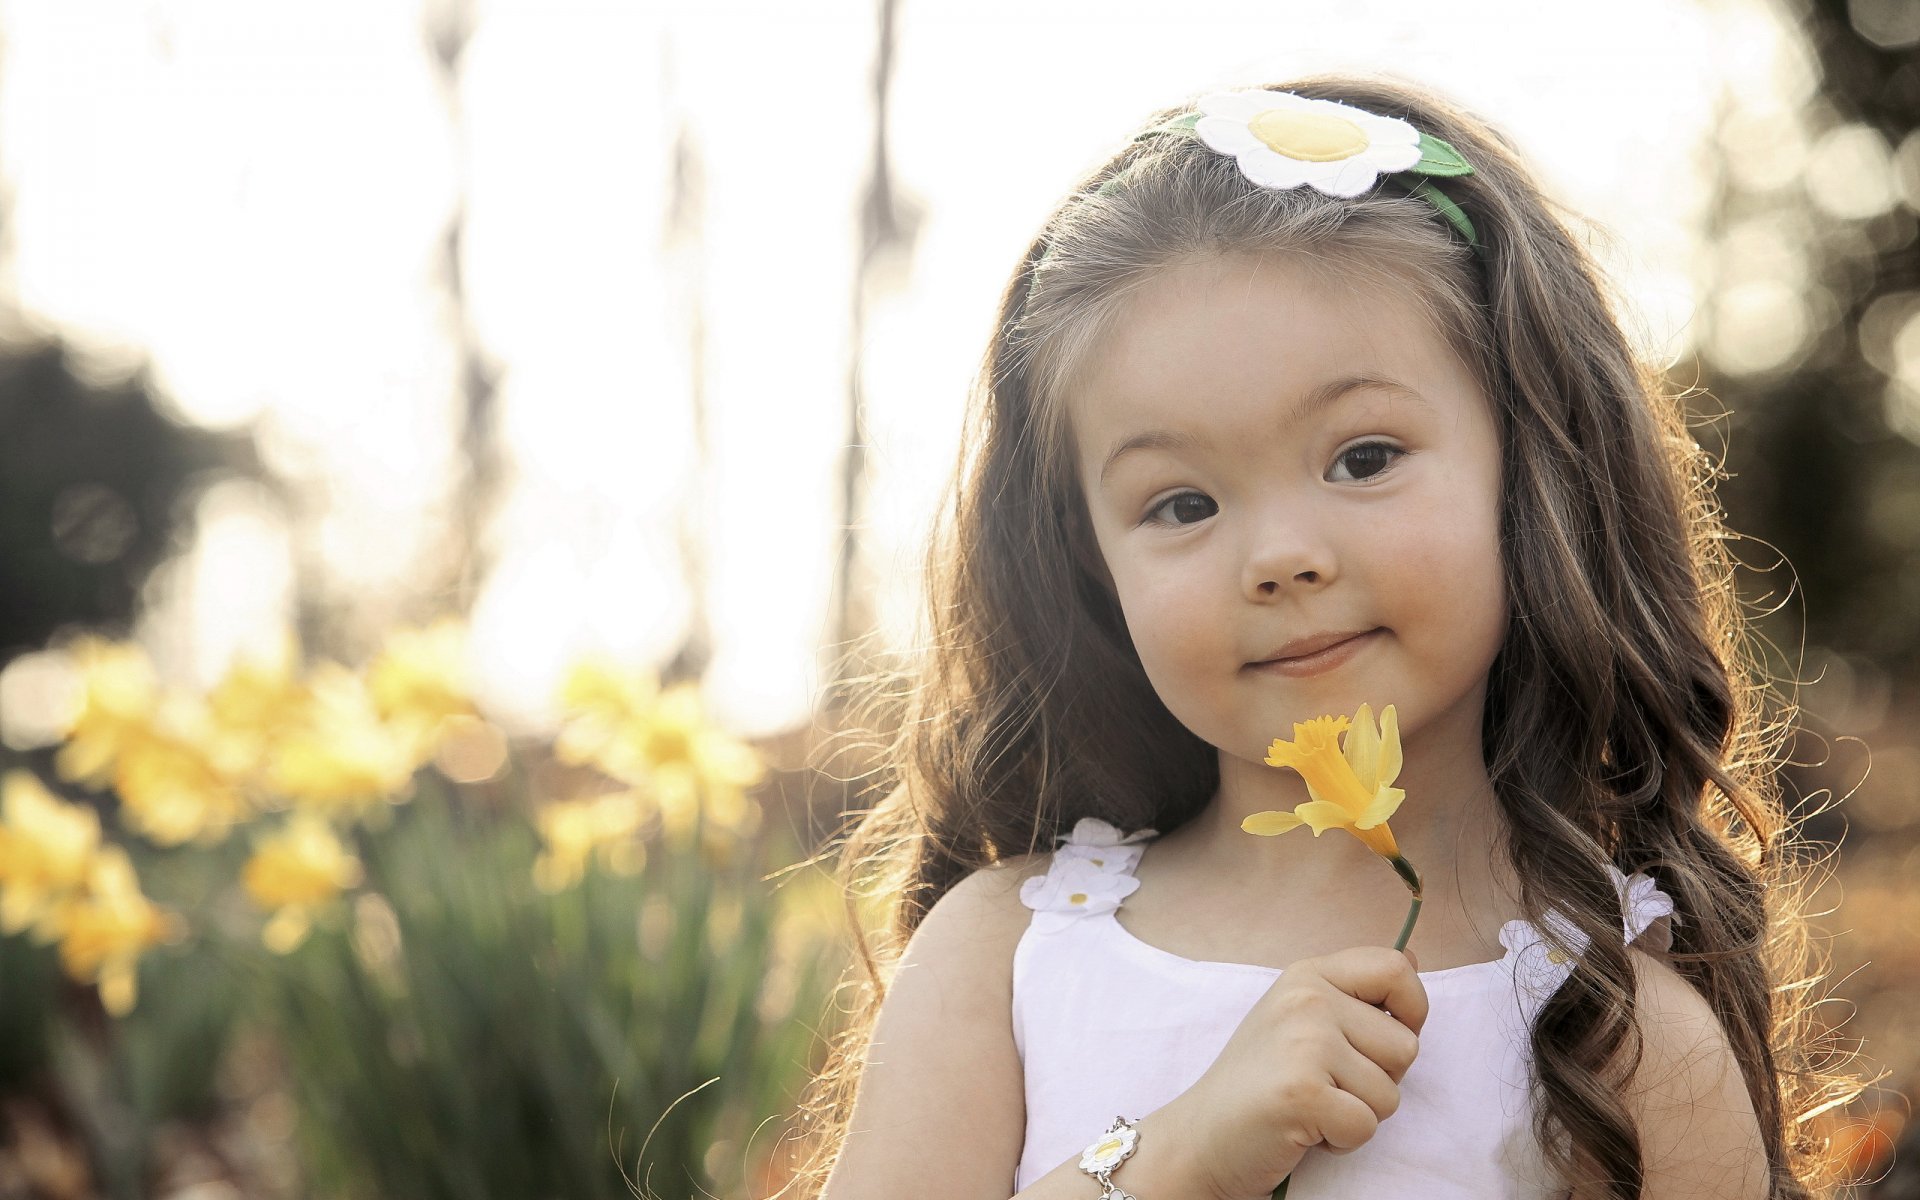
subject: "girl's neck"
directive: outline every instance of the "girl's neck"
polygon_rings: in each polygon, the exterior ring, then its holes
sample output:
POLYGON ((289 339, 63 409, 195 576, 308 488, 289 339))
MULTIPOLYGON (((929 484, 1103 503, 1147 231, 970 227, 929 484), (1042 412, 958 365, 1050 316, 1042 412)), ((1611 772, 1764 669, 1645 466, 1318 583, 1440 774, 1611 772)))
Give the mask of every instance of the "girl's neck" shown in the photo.
MULTIPOLYGON (((1376 924, 1378 914, 1405 916, 1407 891, 1388 864, 1345 830, 1330 830, 1317 838, 1304 827, 1276 837, 1251 836, 1241 828, 1242 820, 1253 813, 1275 809, 1289 811, 1311 798, 1297 773, 1221 753, 1221 785, 1209 804, 1194 818, 1159 841, 1154 852, 1161 869, 1176 870, 1184 864, 1250 900, 1295 904, 1308 898, 1341 904, 1344 914, 1376 924)), ((1474 730, 1471 737, 1408 739, 1404 766, 1396 782, 1408 795, 1388 824, 1403 856, 1413 865, 1423 881, 1423 923, 1445 910, 1474 924, 1518 915, 1518 892, 1502 848, 1504 825, 1474 730)))

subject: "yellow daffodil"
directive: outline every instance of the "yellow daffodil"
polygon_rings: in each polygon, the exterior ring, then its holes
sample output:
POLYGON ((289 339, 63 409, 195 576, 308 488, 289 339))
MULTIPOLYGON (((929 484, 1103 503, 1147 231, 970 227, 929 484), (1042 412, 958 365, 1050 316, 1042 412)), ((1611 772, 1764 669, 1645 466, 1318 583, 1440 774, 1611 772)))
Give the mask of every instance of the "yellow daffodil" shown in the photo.
POLYGON ((1270 811, 1253 814, 1242 822, 1245 832, 1272 837, 1304 824, 1317 836, 1332 828, 1345 829, 1385 859, 1397 858, 1399 851, 1386 822, 1404 800, 1405 791, 1391 786, 1402 766, 1395 706, 1385 706, 1377 729, 1370 706, 1362 704, 1350 726, 1349 718, 1325 716, 1294 725, 1294 741, 1273 740, 1266 760, 1269 765, 1292 768, 1305 779, 1311 799, 1288 812, 1270 811), (1346 733, 1343 747, 1334 740, 1342 731, 1346 733))
POLYGON ((564 762, 593 765, 613 778, 645 789, 659 809, 670 834, 680 838, 691 831, 701 810, 714 824, 731 833, 751 832, 760 814, 746 799, 746 789, 764 777, 764 766, 754 749, 714 725, 705 712, 697 683, 686 681, 661 689, 651 674, 622 672, 589 661, 574 667, 563 688, 562 701, 568 715, 556 743, 556 755, 564 762))
POLYGON ((1411 908, 1394 949, 1404 949, 1422 906, 1422 885, 1416 869, 1400 852, 1386 821, 1404 800, 1404 790, 1391 786, 1403 767, 1395 707, 1387 704, 1376 727, 1370 705, 1362 704, 1351 721, 1346 717, 1323 716, 1294 726, 1293 741, 1277 739, 1271 743, 1266 763, 1295 770, 1305 779, 1311 799, 1290 811, 1259 811, 1243 820, 1243 831, 1262 836, 1275 836, 1306 824, 1317 837, 1330 828, 1344 829, 1390 863, 1412 894, 1411 908), (1345 732, 1344 745, 1337 745, 1335 738, 1345 732))
POLYGON ((210 726, 232 755, 253 769, 266 760, 269 748, 287 731, 299 727, 306 719, 310 699, 309 690, 297 676, 299 652, 292 634, 284 633, 277 649, 267 655, 244 653, 235 657, 205 699, 210 726))
POLYGON ((465 625, 456 618, 444 617, 423 628, 401 630, 392 634, 366 673, 369 692, 381 717, 409 739, 416 766, 432 758, 440 740, 443 722, 450 718, 471 716, 474 712, 468 675, 465 625))
POLYGON ((0 779, 0 933, 13 934, 32 927, 37 940, 50 941, 59 936, 69 904, 88 880, 102 838, 98 815, 92 808, 62 802, 26 770, 13 770, 0 779))
POLYGON ((161 690, 145 653, 136 645, 90 637, 77 640, 69 650, 82 670, 84 700, 54 763, 62 777, 96 788, 112 787, 124 803, 129 826, 161 845, 176 845, 188 840, 217 841, 252 809, 240 785, 256 761, 253 751, 225 733, 203 700, 161 690))
POLYGON ((95 857, 83 898, 72 906, 62 934, 59 954, 64 968, 76 981, 98 984, 103 1005, 117 1017, 131 1011, 136 999, 136 968, 139 955, 150 946, 178 939, 184 933, 178 917, 153 904, 141 893, 131 862, 122 848, 108 845, 95 857))
POLYGON ((103 788, 111 781, 115 763, 128 742, 147 735, 161 694, 156 674, 144 650, 134 643, 118 643, 93 635, 78 639, 66 649, 80 671, 82 699, 54 763, 61 778, 103 788))
POLYGON ((565 717, 555 742, 556 757, 569 764, 592 764, 612 775, 627 765, 616 748, 630 741, 629 730, 651 706, 660 689, 654 675, 640 671, 623 671, 599 660, 584 660, 572 666, 561 686, 559 700, 565 717))
POLYGON ((238 778, 213 757, 221 748, 210 734, 183 737, 160 734, 130 740, 122 750, 113 783, 124 804, 129 826, 158 844, 172 847, 193 839, 209 844, 221 841, 232 827, 252 814, 253 807, 238 778))
POLYGON ((362 880, 362 865, 342 844, 329 824, 308 811, 294 814, 279 832, 262 838, 243 869, 242 882, 253 903, 272 914, 263 930, 263 941, 273 952, 285 954, 296 948, 309 934, 313 912, 362 880))
POLYGON ((533 879, 539 890, 553 895, 580 882, 591 859, 597 856, 603 867, 615 874, 632 874, 644 866, 644 844, 635 837, 646 811, 635 792, 623 791, 595 797, 549 803, 536 811, 535 822, 544 846, 534 865, 533 879))
POLYGON ((286 733, 275 747, 266 772, 266 787, 302 806, 327 815, 365 817, 377 813, 382 802, 399 803, 411 795, 415 764, 408 741, 383 723, 362 680, 352 672, 336 664, 322 663, 310 675, 311 703, 301 726, 286 733))

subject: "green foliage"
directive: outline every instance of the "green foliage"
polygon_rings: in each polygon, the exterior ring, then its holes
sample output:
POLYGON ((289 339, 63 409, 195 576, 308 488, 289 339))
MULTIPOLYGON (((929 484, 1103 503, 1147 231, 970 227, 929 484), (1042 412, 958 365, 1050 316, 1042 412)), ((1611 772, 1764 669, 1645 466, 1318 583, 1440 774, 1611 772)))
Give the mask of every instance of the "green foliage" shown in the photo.
POLYGON ((549 897, 530 882, 536 842, 524 823, 476 814, 434 792, 397 811, 392 828, 360 838, 369 879, 350 916, 323 925, 264 980, 291 1066, 307 1173, 318 1195, 465 1199, 628 1196, 628 1173, 658 1196, 746 1195, 751 1152, 765 1154, 781 1126, 755 1133, 758 1122, 785 1114, 812 1058, 813 1031, 791 1014, 813 1012, 836 965, 821 954, 776 946, 774 885, 760 877, 799 856, 780 838, 740 842, 715 854, 651 844, 645 868, 626 878, 591 871, 581 885, 549 897))
POLYGON ((93 1170, 105 1194, 119 1200, 138 1200, 145 1195, 155 1131, 168 1121, 205 1119, 218 1111, 218 1071, 241 1014, 243 978, 230 970, 229 961, 217 945, 193 942, 176 953, 154 954, 141 963, 141 989, 158 1003, 144 1002, 124 1017, 110 1020, 92 1008, 69 1012, 51 1028, 48 1044, 61 1104, 83 1131, 93 1170))
POLYGON ((54 995, 59 976, 53 947, 34 945, 24 936, 0 937, 0 1094, 23 1091, 48 1065, 48 1036, 54 1013, 54 995))

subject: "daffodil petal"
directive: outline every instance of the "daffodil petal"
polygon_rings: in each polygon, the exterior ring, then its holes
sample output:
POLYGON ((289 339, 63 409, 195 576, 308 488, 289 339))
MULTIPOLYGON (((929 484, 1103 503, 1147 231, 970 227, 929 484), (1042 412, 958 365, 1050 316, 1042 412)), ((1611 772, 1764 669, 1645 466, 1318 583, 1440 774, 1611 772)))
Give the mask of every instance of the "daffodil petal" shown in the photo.
POLYGON ((1394 705, 1390 704, 1384 707, 1381 714, 1381 748, 1378 765, 1378 776, 1375 782, 1378 787, 1394 783, 1402 767, 1402 751, 1397 723, 1397 713, 1394 705))
POLYGON ((1253 814, 1242 821, 1243 831, 1260 836, 1276 836, 1299 826, 1304 823, 1302 818, 1292 812, 1280 811, 1266 811, 1253 814))
POLYGON ((288 954, 298 947, 309 935, 311 924, 307 911, 301 906, 290 906, 275 913, 265 924, 262 931, 262 939, 267 948, 277 954, 288 954))
POLYGON ((1343 743, 1343 754, 1363 788, 1370 791, 1376 787, 1380 744, 1380 736, 1374 721, 1370 705, 1362 703, 1356 712, 1352 727, 1347 733, 1343 743))
POLYGON ((127 962, 115 962, 102 969, 98 983, 99 995, 103 1005, 111 1015, 124 1018, 133 1008, 137 1000, 137 982, 134 968, 127 962))
POLYGON ((1313 800, 1298 806, 1294 811, 1298 818, 1311 827, 1316 837, 1330 828, 1350 828, 1354 817, 1347 809, 1338 804, 1322 800, 1313 800))
POLYGON ((1404 789, 1381 787, 1368 807, 1353 823, 1356 829, 1371 829, 1388 820, 1397 810, 1405 796, 1404 789))

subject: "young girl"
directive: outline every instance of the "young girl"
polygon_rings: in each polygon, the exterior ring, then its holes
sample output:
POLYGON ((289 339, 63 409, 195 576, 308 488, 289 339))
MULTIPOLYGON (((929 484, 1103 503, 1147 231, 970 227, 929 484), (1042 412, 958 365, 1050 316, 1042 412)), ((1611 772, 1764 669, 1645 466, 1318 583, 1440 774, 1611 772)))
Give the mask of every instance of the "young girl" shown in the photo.
POLYGON ((1793 1198, 1826 1193, 1825 1147, 1799 1119, 1855 1082, 1815 1067, 1800 966, 1807 944, 1772 766, 1775 743, 1708 491, 1713 474, 1654 372, 1634 358, 1594 269, 1504 138, 1461 110, 1401 82, 1324 77, 1220 94, 1160 114, 1053 212, 1005 292, 945 525, 931 553, 930 650, 912 677, 887 799, 864 816, 843 855, 848 885, 890 906, 890 940, 863 948, 865 996, 809 1107, 823 1121, 803 1186, 832 1200, 1138 1197, 1165 1200, 1353 1197, 1793 1198), (1424 878, 1424 907, 1406 953, 1388 948, 1409 903, 1399 879, 1358 836, 1250 836, 1243 820, 1310 800, 1301 775, 1266 763, 1271 741, 1362 705, 1395 710, 1403 753, 1393 835, 1424 878))

